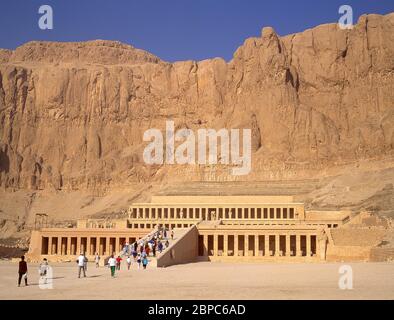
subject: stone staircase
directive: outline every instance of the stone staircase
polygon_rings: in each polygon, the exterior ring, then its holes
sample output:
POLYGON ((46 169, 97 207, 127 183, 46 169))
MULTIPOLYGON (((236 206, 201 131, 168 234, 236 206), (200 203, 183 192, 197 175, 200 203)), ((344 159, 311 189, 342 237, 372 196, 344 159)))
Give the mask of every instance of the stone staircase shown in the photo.
MULTIPOLYGON (((162 240, 163 244, 164 244, 168 239, 169 245, 168 247, 164 249, 162 253, 157 252, 156 250, 156 257, 153 256, 151 251, 148 260, 148 266, 152 268, 153 267, 157 267, 157 259, 161 256, 166 252, 171 249, 172 245, 187 232, 189 228, 175 228, 173 229, 174 233, 174 237, 172 240, 171 235, 171 231, 167 231, 167 238, 162 240)), ((147 241, 152 238, 152 237, 157 230, 156 228, 155 230, 151 232, 144 237, 143 236, 142 240, 147 241)), ((117 254, 123 258, 126 258, 129 254, 130 253, 125 253, 122 251, 117 254)), ((107 260, 109 257, 105 259, 107 260)))

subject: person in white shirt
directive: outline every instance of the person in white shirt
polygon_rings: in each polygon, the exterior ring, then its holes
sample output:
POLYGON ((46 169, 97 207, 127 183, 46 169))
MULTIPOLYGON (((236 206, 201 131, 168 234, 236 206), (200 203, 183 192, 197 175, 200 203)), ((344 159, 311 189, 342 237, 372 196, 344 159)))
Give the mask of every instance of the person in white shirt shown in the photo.
POLYGON ((128 270, 130 270, 130 268, 132 260, 130 256, 128 256, 127 260, 126 258, 127 266, 128 270))
POLYGON ((82 253, 78 256, 77 260, 78 268, 78 278, 80 278, 81 274, 81 269, 83 272, 84 277, 86 277, 85 263, 86 259, 84 254, 82 253))
POLYGON ((112 254, 108 261, 108 264, 110 268, 111 272, 111 277, 115 277, 116 261, 116 260, 112 254))
POLYGON ((99 265, 100 257, 98 253, 96 253, 95 258, 96 269, 97 267, 98 269, 99 265))

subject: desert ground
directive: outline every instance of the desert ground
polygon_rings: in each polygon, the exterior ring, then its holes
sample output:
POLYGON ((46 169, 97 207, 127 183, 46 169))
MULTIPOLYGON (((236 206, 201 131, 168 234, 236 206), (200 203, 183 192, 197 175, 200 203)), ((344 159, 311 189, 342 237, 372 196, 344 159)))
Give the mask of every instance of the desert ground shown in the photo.
POLYGON ((139 271, 135 264, 129 272, 124 264, 116 277, 111 279, 109 269, 105 267, 95 268, 94 264, 89 264, 86 278, 77 279, 77 267, 75 263, 52 264, 53 270, 53 289, 40 289, 37 264, 29 264, 29 287, 17 287, 17 264, 3 260, 0 264, 0 299, 145 299, 273 299, 394 299, 394 263, 349 263, 353 271, 353 290, 341 290, 338 285, 340 263, 306 264, 276 264, 272 263, 260 264, 213 263, 205 262, 181 265, 164 268, 149 268, 139 271))

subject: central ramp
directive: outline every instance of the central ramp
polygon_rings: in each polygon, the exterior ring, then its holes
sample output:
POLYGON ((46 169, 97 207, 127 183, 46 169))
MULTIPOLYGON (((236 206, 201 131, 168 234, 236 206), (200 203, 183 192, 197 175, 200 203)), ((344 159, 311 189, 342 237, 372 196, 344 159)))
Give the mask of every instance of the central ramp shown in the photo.
POLYGON ((157 257, 157 267, 168 267, 168 266, 192 262, 196 261, 198 254, 198 231, 196 226, 192 225, 191 227, 187 228, 180 228, 174 229, 174 239, 166 250, 157 257))

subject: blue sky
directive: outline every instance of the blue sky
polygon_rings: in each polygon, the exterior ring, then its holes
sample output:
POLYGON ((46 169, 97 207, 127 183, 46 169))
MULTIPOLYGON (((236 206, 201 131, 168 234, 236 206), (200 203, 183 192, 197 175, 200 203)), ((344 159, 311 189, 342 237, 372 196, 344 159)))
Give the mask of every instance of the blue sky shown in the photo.
POLYGON ((69 41, 82 41, 95 39, 118 40, 148 51, 167 61, 186 60, 190 59, 199 60, 215 57, 222 57, 229 61, 238 46, 242 44, 246 38, 259 35, 262 27, 271 26, 281 35, 298 32, 323 23, 337 22, 339 18, 338 8, 345 3, 353 7, 355 23, 363 13, 376 13, 385 14, 394 11, 394 0, 353 0, 349 1, 339 0, 226 0, 111 0, 1 0, 0 11, 0 47, 12 49, 30 40, 69 41), (54 30, 41 30, 38 26, 38 8, 44 4, 52 5, 54 13, 54 30))

